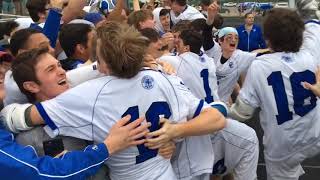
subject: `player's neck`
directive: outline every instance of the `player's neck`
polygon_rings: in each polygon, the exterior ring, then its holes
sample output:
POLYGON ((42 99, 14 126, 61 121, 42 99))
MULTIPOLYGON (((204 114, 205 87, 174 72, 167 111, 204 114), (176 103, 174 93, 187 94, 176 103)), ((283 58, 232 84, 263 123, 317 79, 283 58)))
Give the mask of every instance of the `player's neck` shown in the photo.
POLYGON ((224 51, 223 50, 222 55, 225 59, 228 59, 232 56, 233 52, 234 51, 224 51))

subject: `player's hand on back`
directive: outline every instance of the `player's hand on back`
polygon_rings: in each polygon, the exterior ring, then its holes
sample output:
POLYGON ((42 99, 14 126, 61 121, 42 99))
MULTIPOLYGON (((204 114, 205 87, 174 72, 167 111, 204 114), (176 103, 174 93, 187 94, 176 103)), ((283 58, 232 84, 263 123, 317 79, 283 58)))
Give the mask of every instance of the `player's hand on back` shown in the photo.
POLYGON ((152 132, 148 133, 147 136, 148 137, 146 141, 147 143, 145 144, 148 148, 153 149, 158 149, 177 137, 176 124, 173 124, 166 119, 162 118, 160 121, 161 124, 163 124, 161 128, 159 130, 152 132))
POLYGON ((131 146, 134 146, 145 143, 145 139, 139 139, 145 136, 149 131, 148 128, 152 125, 149 123, 140 124, 145 120, 144 118, 140 118, 130 123, 129 124, 131 116, 129 114, 121 119, 115 124, 114 124, 110 130, 109 134, 105 140, 104 142, 106 145, 108 149, 110 155, 122 150, 123 150, 131 146))
POLYGON ((318 67, 316 71, 316 84, 311 85, 311 84, 307 82, 303 82, 303 84, 304 88, 312 91, 316 96, 320 97, 320 67, 318 67))
POLYGON ((164 146, 160 147, 158 152, 159 152, 160 155, 166 159, 171 159, 172 155, 176 148, 175 143, 172 141, 167 142, 169 143, 164 144, 164 146))

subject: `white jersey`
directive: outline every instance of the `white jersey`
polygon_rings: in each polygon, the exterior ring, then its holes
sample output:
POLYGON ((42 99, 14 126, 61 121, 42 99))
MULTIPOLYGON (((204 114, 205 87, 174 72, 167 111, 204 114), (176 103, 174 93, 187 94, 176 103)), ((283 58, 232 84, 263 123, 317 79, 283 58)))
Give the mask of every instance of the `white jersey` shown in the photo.
POLYGON ((301 49, 304 49, 309 50, 312 55, 320 62, 320 53, 319 49, 320 45, 320 21, 318 20, 310 20, 312 21, 308 21, 305 25, 304 37, 304 41, 301 49))
POLYGON ((219 100, 218 93, 218 89, 216 73, 216 68, 213 59, 204 54, 200 56, 194 53, 190 52, 186 52, 177 56, 170 56, 174 58, 161 57, 160 59, 169 63, 176 69, 177 76, 181 78, 185 84, 197 98, 204 98, 207 103, 211 103, 211 102, 219 100))
POLYGON ((225 128, 219 131, 211 136, 212 144, 214 151, 215 158, 214 159, 214 164, 212 174, 215 175, 225 175, 233 172, 234 180, 255 180, 257 177, 256 173, 259 155, 259 142, 255 132, 252 128, 243 123, 231 119, 227 119, 225 128))
MULTIPOLYGON (((39 111, 44 119, 51 129, 51 133, 75 137, 83 139, 92 140, 97 143, 102 142, 108 134, 111 127, 123 116, 130 114, 133 120, 137 119, 138 117, 145 116, 147 120, 152 123, 150 131, 158 130, 159 126, 159 116, 163 116, 171 121, 176 122, 192 118, 200 113, 204 106, 209 107, 203 101, 195 98, 187 88, 181 84, 181 80, 175 76, 167 76, 157 71, 149 70, 144 70, 131 79, 122 79, 111 76, 106 76, 86 82, 68 91, 53 99, 37 105, 39 111)), ((147 149, 143 144, 136 147, 131 147, 112 156, 107 162, 110 169, 110 173, 111 179, 131 180, 133 179, 144 180, 161 179, 159 180, 176 179, 169 160, 167 160, 158 155, 156 150, 147 149)))
POLYGON ((192 21, 196 19, 205 19, 204 15, 199 11, 195 8, 191 6, 187 5, 186 9, 177 16, 175 14, 171 9, 170 14, 171 20, 174 25, 178 23, 179 21, 183 20, 187 20, 192 21))
POLYGON ((297 53, 282 53, 282 52, 264 55, 257 58, 252 64, 248 71, 244 85, 240 92, 239 98, 249 105, 256 108, 261 107, 260 120, 264 133, 265 159, 272 161, 282 161, 292 156, 296 153, 310 147, 320 139, 320 114, 319 104, 317 106, 317 97, 310 91, 303 88, 302 82, 306 81, 312 84, 315 84, 315 71, 318 63, 308 51, 301 51, 297 53))
POLYGON ((217 41, 212 41, 214 42, 214 46, 210 49, 206 51, 205 50, 205 54, 206 54, 210 57, 214 59, 215 65, 221 58, 222 54, 222 50, 219 44, 220 43, 215 42, 217 41))
MULTIPOLYGON (((213 57, 216 65, 216 72, 218 83, 218 94, 221 100, 222 101, 226 103, 228 102, 229 98, 232 93, 235 86, 241 74, 246 72, 249 67, 254 59, 255 59, 257 54, 256 53, 252 53, 246 52, 239 50, 238 49, 234 51, 232 55, 226 62, 222 64, 220 60, 222 55, 222 52, 218 50, 220 49, 217 47, 213 47, 211 52, 205 52, 210 56, 208 57, 213 57)), ((217 46, 217 43, 214 45, 217 46)))
MULTIPOLYGON (((159 58, 173 65, 177 72, 177 76, 181 78, 185 84, 191 91, 197 97, 203 99, 208 103, 212 102, 219 99, 217 93, 217 81, 215 73, 215 66, 212 58, 210 58, 204 54, 200 56, 194 53, 190 52, 186 52, 178 56, 166 56, 159 58)), ((173 166, 178 178, 185 180, 191 179, 193 177, 205 174, 206 173, 211 174, 213 164, 214 156, 211 143, 210 135, 206 135, 206 136, 188 137, 181 143, 177 145, 177 150, 180 153, 172 159, 173 166), (211 154, 211 156, 203 155, 205 154, 211 154)))

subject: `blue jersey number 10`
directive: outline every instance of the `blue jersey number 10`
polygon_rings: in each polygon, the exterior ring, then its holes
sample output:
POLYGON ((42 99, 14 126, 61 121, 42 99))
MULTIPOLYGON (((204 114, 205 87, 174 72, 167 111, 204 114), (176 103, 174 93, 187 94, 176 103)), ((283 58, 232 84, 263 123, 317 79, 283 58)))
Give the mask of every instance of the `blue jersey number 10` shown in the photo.
MULTIPOLYGON (((314 84, 315 82, 315 76, 313 72, 308 70, 301 72, 295 72, 289 77, 291 85, 294 105, 293 107, 294 113, 302 117, 312 110, 316 105, 317 100, 315 95, 311 91, 304 89, 301 83, 305 81, 314 84), (305 105, 305 100, 310 102, 305 105)), ((289 109, 287 96, 281 72, 277 71, 272 73, 267 79, 270 86, 272 86, 275 98, 277 108, 278 112, 278 115, 276 115, 278 126, 288 121, 293 119, 293 113, 289 109)))
MULTIPOLYGON (((167 102, 153 102, 149 108, 148 109, 145 115, 146 120, 151 123, 151 127, 149 127, 150 132, 158 130, 160 128, 159 121, 159 115, 163 115, 165 119, 166 118, 170 118, 171 114, 171 112, 169 106, 167 102)), ((153 150, 148 148, 142 144, 137 146, 139 153, 139 154, 136 158, 136 165, 156 156, 158 152, 158 150, 153 150)), ((127 109, 127 111, 121 116, 123 117, 127 115, 131 115, 130 123, 137 119, 139 118, 139 110, 138 106, 132 106, 127 109)))

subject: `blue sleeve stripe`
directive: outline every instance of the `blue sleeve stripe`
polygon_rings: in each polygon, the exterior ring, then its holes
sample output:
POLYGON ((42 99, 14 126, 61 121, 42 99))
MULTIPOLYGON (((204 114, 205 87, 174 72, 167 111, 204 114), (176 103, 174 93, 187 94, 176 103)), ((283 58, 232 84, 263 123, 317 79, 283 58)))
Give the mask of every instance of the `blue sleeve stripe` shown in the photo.
POLYGON ((202 109, 204 104, 204 100, 201 100, 199 103, 199 104, 194 114, 193 118, 194 118, 199 115, 202 109))
POLYGON ((320 22, 315 20, 308 20, 310 21, 306 21, 305 24, 312 23, 314 23, 320 25, 320 22))
POLYGON ((59 129, 57 127, 46 112, 42 105, 40 104, 42 103, 36 103, 35 105, 38 111, 43 119, 49 127, 53 130, 59 129))
POLYGON ((215 104, 210 106, 216 109, 226 117, 227 117, 227 113, 228 115, 226 107, 220 104, 215 104))

